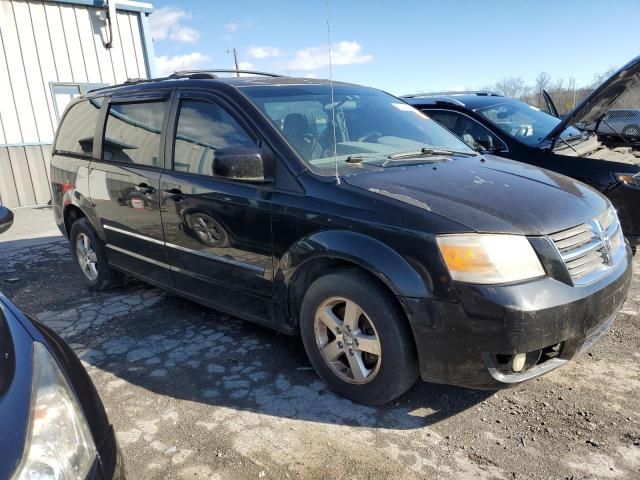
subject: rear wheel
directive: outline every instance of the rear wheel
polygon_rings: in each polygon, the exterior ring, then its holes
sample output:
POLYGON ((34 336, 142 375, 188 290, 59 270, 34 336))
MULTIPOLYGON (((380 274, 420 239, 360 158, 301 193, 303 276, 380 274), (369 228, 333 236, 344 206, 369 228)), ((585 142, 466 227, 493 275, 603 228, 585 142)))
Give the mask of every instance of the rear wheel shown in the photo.
POLYGON ((120 274, 111 268, 107 260, 104 244, 99 238, 87 218, 82 218, 73 223, 70 234, 70 242, 71 250, 81 271, 83 280, 86 286, 92 290, 102 290, 112 287, 120 281, 120 274))
POLYGON ((408 324, 392 296, 368 276, 354 271, 345 271, 320 277, 310 286, 303 299, 300 321, 301 334, 306 351, 312 364, 322 379, 337 393, 358 403, 379 405, 389 402, 402 394, 414 384, 418 375, 417 360, 414 344, 408 324))
POLYGON ((623 136, 624 135, 631 136, 640 136, 640 126, 636 125, 627 125, 622 131, 623 136))

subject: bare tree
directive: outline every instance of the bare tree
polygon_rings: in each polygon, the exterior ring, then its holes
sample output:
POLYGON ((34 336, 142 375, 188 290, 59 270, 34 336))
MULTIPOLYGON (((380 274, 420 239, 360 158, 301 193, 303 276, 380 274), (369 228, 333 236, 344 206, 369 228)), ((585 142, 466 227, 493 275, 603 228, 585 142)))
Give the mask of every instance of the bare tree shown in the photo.
POLYGON ((529 89, 527 86, 525 81, 520 77, 510 77, 502 80, 498 82, 494 85, 494 90, 503 95, 516 98, 519 98, 523 96, 527 93, 529 89))
POLYGON ((549 73, 545 72, 540 72, 535 80, 535 89, 536 105, 541 108, 542 100, 542 92, 548 89, 551 83, 551 77, 549 73))
POLYGON ((551 84, 551 77, 549 73, 545 72, 540 72, 535 80, 535 89, 537 94, 543 91, 548 89, 551 84))
POLYGON ((592 88, 596 88, 601 85, 601 84, 615 73, 618 69, 617 67, 611 66, 605 71, 599 74, 594 74, 594 79, 591 85, 592 88))

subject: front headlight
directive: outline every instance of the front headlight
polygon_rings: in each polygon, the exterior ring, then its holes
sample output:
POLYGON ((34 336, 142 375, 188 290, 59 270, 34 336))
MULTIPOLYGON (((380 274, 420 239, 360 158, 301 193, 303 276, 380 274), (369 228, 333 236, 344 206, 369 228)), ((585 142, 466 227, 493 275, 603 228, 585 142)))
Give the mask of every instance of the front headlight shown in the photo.
POLYGON ((544 276, 545 272, 533 248, 527 238, 523 236, 496 234, 447 234, 436 237, 441 253, 453 279, 462 282, 480 284, 497 284, 513 282, 544 276))
POLYGON ((615 176, 618 181, 626 185, 632 186, 640 189, 640 173, 633 174, 627 173, 616 173, 615 176))
POLYGON ((17 480, 50 480, 77 480, 86 478, 96 456, 96 448, 90 431, 80 408, 72 391, 55 361, 41 343, 35 342, 33 353, 33 371, 29 433, 21 464, 13 478, 17 480))

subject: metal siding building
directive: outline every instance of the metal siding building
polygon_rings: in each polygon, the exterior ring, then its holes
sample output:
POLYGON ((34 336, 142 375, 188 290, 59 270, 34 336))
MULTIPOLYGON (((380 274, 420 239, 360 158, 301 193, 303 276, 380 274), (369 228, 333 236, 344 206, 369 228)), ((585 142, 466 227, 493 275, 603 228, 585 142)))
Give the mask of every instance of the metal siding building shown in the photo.
POLYGON ((103 0, 68 0, 46 1, 0 0, 0 203, 10 207, 20 207, 47 203, 50 199, 49 162, 51 147, 59 118, 69 100, 97 86, 124 82, 129 78, 148 78, 154 76, 154 55, 149 23, 151 4, 129 1, 116 2, 116 21, 109 23, 107 2, 103 0))

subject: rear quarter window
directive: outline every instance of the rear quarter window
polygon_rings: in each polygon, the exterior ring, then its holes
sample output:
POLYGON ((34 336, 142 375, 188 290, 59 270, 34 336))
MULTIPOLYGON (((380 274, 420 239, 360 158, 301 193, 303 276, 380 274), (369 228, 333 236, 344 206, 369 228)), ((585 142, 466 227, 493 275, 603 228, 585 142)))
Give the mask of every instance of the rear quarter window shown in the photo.
POLYGON ((71 154, 89 157, 92 155, 96 125, 103 99, 100 97, 82 101, 71 106, 62 121, 59 127, 56 143, 54 149, 56 153, 71 154))

